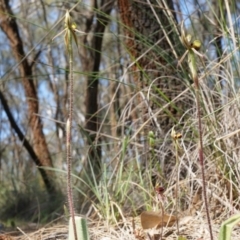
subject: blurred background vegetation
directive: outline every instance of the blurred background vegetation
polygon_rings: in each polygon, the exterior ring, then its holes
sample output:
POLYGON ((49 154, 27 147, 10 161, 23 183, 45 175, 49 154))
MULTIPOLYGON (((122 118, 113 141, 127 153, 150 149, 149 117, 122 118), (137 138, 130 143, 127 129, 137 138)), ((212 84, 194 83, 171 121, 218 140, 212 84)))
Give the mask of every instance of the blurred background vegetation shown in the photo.
POLYGON ((73 138, 73 177, 76 211, 96 219, 106 219, 112 222, 136 215, 144 209, 152 209, 156 203, 154 187, 159 186, 164 187, 166 198, 166 210, 171 209, 175 202, 174 185, 179 177, 181 197, 181 210, 201 208, 201 180, 198 159, 198 133, 194 92, 186 58, 179 62, 185 51, 180 40, 180 25, 183 21, 186 31, 203 43, 200 52, 203 56, 197 63, 200 77, 205 163, 207 174, 207 185, 211 210, 224 208, 227 212, 239 209, 239 114, 239 15, 240 1, 205 0, 179 1, 130 0, 72 1, 50 0, 30 1, 0 0, 0 53, 1 57, 0 112, 0 221, 12 226, 17 221, 44 223, 63 217, 66 197, 65 121, 67 117, 68 99, 68 59, 64 44, 63 33, 54 39, 64 28, 64 14, 68 8, 77 26, 84 34, 77 33, 79 46, 74 46, 74 115, 73 138), (182 134, 180 160, 180 169, 175 168, 175 152, 171 138, 171 128, 182 134))

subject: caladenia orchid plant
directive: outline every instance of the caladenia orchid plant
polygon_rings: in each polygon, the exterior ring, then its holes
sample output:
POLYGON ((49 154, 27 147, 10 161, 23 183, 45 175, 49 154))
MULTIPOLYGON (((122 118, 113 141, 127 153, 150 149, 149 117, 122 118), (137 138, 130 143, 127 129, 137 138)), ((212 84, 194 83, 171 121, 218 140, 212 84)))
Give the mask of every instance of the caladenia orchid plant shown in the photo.
POLYGON ((182 22, 181 29, 181 36, 180 38, 183 45, 186 49, 186 51, 183 56, 179 62, 180 64, 187 54, 188 60, 188 64, 190 71, 191 76, 194 83, 194 87, 196 100, 197 116, 198 120, 199 142, 199 158, 201 169, 202 181, 202 185, 203 195, 205 206, 208 224, 209 227, 210 239, 213 240, 213 235, 211 222, 210 215, 208 207, 207 193, 206 189, 205 174, 204 165, 203 144, 202 126, 201 115, 201 109, 200 102, 201 98, 200 91, 199 80, 197 71, 196 56, 196 55, 202 58, 204 57, 203 55, 198 52, 200 50, 201 46, 201 42, 198 40, 193 39, 193 38, 190 34, 186 34, 185 30, 184 29, 183 23, 182 22))
POLYGON ((76 33, 86 34, 84 32, 77 30, 77 26, 72 20, 69 12, 67 9, 65 16, 64 26, 65 26, 64 30, 58 34, 53 38, 55 38, 65 32, 64 39, 65 46, 69 57, 69 90, 68 88, 69 93, 68 117, 66 123, 66 146, 67 168, 67 191, 69 210, 71 216, 69 226, 69 240, 76 240, 80 239, 87 240, 89 239, 86 221, 83 217, 75 217, 72 189, 71 173, 72 169, 72 138, 71 134, 73 117, 73 91, 74 87, 73 66, 73 50, 72 41, 74 41, 78 49, 78 45, 76 33))

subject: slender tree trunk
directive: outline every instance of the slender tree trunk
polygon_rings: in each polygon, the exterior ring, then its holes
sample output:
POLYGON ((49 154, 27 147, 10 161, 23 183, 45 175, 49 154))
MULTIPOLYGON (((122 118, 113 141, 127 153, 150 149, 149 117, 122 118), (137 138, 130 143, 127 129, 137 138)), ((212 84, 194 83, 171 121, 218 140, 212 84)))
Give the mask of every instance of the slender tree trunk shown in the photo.
POLYGON ((87 174, 87 181, 91 182, 93 178, 98 178, 101 173, 101 140, 98 136, 99 125, 98 100, 99 71, 102 51, 102 46, 104 34, 105 29, 108 24, 110 20, 109 15, 112 9, 114 1, 104 0, 98 2, 93 0, 91 3, 91 8, 90 12, 86 21, 86 27, 84 30, 87 34, 84 36, 83 41, 84 45, 81 49, 83 71, 88 74, 86 78, 87 84, 85 103, 86 107, 86 111, 85 116, 86 122, 85 129, 90 132, 88 139, 89 149, 88 154, 88 158, 85 165, 83 171, 82 178, 86 179, 87 174), (92 38, 88 35, 93 28, 92 38))
POLYGON ((8 118, 12 128, 13 128, 17 135, 19 139, 20 140, 32 159, 36 165, 36 166, 40 167, 39 170, 45 185, 49 193, 52 193, 54 189, 53 190, 53 185, 51 180, 47 174, 47 173, 44 169, 40 168, 44 166, 42 164, 35 152, 28 140, 27 140, 19 127, 16 122, 11 112, 7 102, 2 92, 0 90, 0 99, 3 106, 5 112, 8 118))
POLYGON ((102 45, 104 33, 105 29, 109 22, 109 15, 112 9, 113 2, 106 1, 102 1, 101 6, 102 7, 99 14, 96 14, 97 19, 97 23, 94 30, 94 36, 91 42, 91 48, 85 49, 88 53, 85 52, 85 56, 88 56, 88 60, 84 62, 92 63, 84 66, 84 71, 89 73, 87 80, 86 106, 86 124, 85 128, 95 133, 91 135, 89 139, 89 143, 91 146, 89 153, 89 159, 96 175, 100 174, 101 158, 101 154, 100 139, 95 139, 98 129, 99 125, 98 112, 98 96, 99 72, 101 57, 102 45), (97 145, 94 144, 97 143, 97 145))
MULTIPOLYGON (((0 0, 0 26, 2 30, 6 35, 11 45, 12 51, 15 58, 19 65, 18 65, 21 77, 22 82, 25 92, 26 99, 28 107, 28 115, 29 123, 31 130, 33 138, 33 148, 39 161, 38 166, 49 167, 53 167, 51 158, 43 132, 43 128, 41 119, 38 115, 39 111, 38 98, 37 93, 32 77, 32 68, 27 59, 24 52, 23 45, 19 32, 18 26, 14 17, 12 17, 13 13, 9 5, 9 0, 0 0)), ((49 192, 55 192, 55 188, 53 182, 53 177, 52 179, 53 172, 43 170, 45 171, 45 177, 50 185, 46 186, 49 192)))

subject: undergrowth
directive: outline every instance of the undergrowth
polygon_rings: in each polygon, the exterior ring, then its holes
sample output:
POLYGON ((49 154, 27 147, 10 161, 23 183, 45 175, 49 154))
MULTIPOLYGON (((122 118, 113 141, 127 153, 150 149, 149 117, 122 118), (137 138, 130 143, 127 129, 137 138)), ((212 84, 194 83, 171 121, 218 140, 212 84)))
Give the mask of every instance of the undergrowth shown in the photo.
MULTIPOLYGON (((103 42, 104 48, 103 53, 116 37, 119 56, 113 55, 112 57, 102 56, 105 62, 104 68, 98 73, 101 79, 107 79, 108 83, 100 85, 98 118, 101 126, 97 132, 92 132, 84 128, 80 120, 76 118, 78 111, 77 99, 73 108, 73 141, 71 145, 74 152, 72 162, 72 177, 76 214, 81 213, 94 223, 95 228, 99 228, 102 235, 106 228, 115 238, 128 239, 134 236, 133 231, 123 232, 124 227, 135 230, 141 227, 138 217, 143 212, 160 212, 160 216, 177 216, 177 235, 192 234, 195 239, 202 237, 214 239, 218 234, 221 223, 240 210, 239 189, 240 174, 239 169, 239 126, 240 122, 239 105, 239 92, 236 86, 239 79, 239 56, 234 53, 238 51, 238 38, 236 32, 232 31, 231 26, 220 25, 218 30, 224 35, 228 49, 217 60, 209 54, 209 43, 204 40, 200 32, 195 32, 200 22, 190 16, 191 27, 186 25, 186 31, 192 33, 196 39, 202 39, 201 58, 196 61, 197 70, 192 68, 190 63, 180 55, 177 63, 169 59, 169 66, 173 69, 177 69, 175 74, 152 79, 152 75, 143 68, 136 68, 147 80, 150 84, 141 88, 132 80, 131 75, 136 61, 124 56, 129 53, 121 40, 120 33, 113 35, 111 29, 107 29, 107 37, 103 42), (168 79, 184 82, 186 88, 183 90, 175 89, 179 94, 173 99, 165 95, 163 89, 159 89, 155 82, 168 79), (89 156, 89 150, 101 145, 101 170, 99 175, 95 175, 95 170, 89 156), (205 227, 200 233, 181 228, 181 221, 187 216, 191 216, 191 221, 187 225, 201 224, 205 227), (163 131, 161 115, 175 123, 167 131, 163 131), (179 109, 176 104, 182 100, 190 104, 188 109, 179 109), (119 55, 128 63, 123 69, 119 55), (122 69, 114 73, 108 73, 117 66, 122 69), (98 137, 89 145, 92 134, 98 137), (175 111, 183 110, 180 115, 172 116, 175 111), (209 232, 205 230, 208 218, 209 232), (85 165, 91 166, 86 173, 85 165), (195 89, 192 80, 196 81, 195 89)), ((0 190, 0 214, 3 220, 17 217, 36 222, 47 221, 52 218, 56 206, 63 210, 62 194, 59 198, 46 199, 46 195, 39 190, 37 185, 11 192, 0 190)), ((53 169, 59 178, 66 179, 66 166, 57 166, 53 169)), ((191 51, 195 43, 189 40, 187 50, 191 51)), ((83 73, 74 71, 74 79, 82 77, 83 73)), ((72 55, 73 66, 78 66, 77 57, 72 55)), ((157 46, 154 50, 156 54, 161 54, 162 49, 157 46)), ((179 46, 172 43, 171 51, 175 51, 179 46)), ((167 230, 162 224, 161 228, 162 237, 167 230)), ((77 83, 74 93, 83 86, 77 83)), ((138 36, 138 40, 144 41, 144 37, 138 36)), ((153 47, 146 44, 147 51, 153 47)), ((79 53, 78 44, 74 49, 79 53)), ((214 36, 209 42, 214 42, 214 36)), ((159 68, 164 69, 159 62, 159 68)), ((66 189, 61 189, 64 195, 66 189)), ((84 45, 80 38, 80 45, 84 45)), ((127 27, 120 24, 122 28, 127 27)))

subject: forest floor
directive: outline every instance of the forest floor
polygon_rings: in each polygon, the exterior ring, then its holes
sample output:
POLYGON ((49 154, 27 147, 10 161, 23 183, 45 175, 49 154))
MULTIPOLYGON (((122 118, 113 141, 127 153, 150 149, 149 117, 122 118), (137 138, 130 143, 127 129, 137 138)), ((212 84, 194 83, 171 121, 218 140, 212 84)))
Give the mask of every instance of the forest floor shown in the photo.
MULTIPOLYGON (((205 240, 210 239, 209 233, 209 229, 205 218, 202 218, 201 214, 198 214, 193 217, 191 216, 185 216, 179 219, 179 235, 177 229, 177 223, 170 227, 164 227, 159 229, 143 230, 138 226, 139 218, 132 219, 128 219, 125 223, 119 223, 115 225, 108 226, 106 222, 91 222, 89 225, 89 232, 91 240, 157 240, 177 240, 179 236, 185 237, 180 239, 193 240, 205 240), (134 225, 133 222, 137 222, 134 225)), ((28 229, 22 229, 18 228, 14 231, 0 232, 0 240, 64 240, 68 239, 68 228, 67 224, 63 225, 57 224, 50 227, 49 226, 40 228, 38 230, 28 229)), ((217 217, 219 218, 212 221, 212 227, 214 239, 218 238, 219 231, 222 221, 221 217, 217 217)), ((240 240, 240 225, 237 225, 233 230, 231 240, 240 240)))

